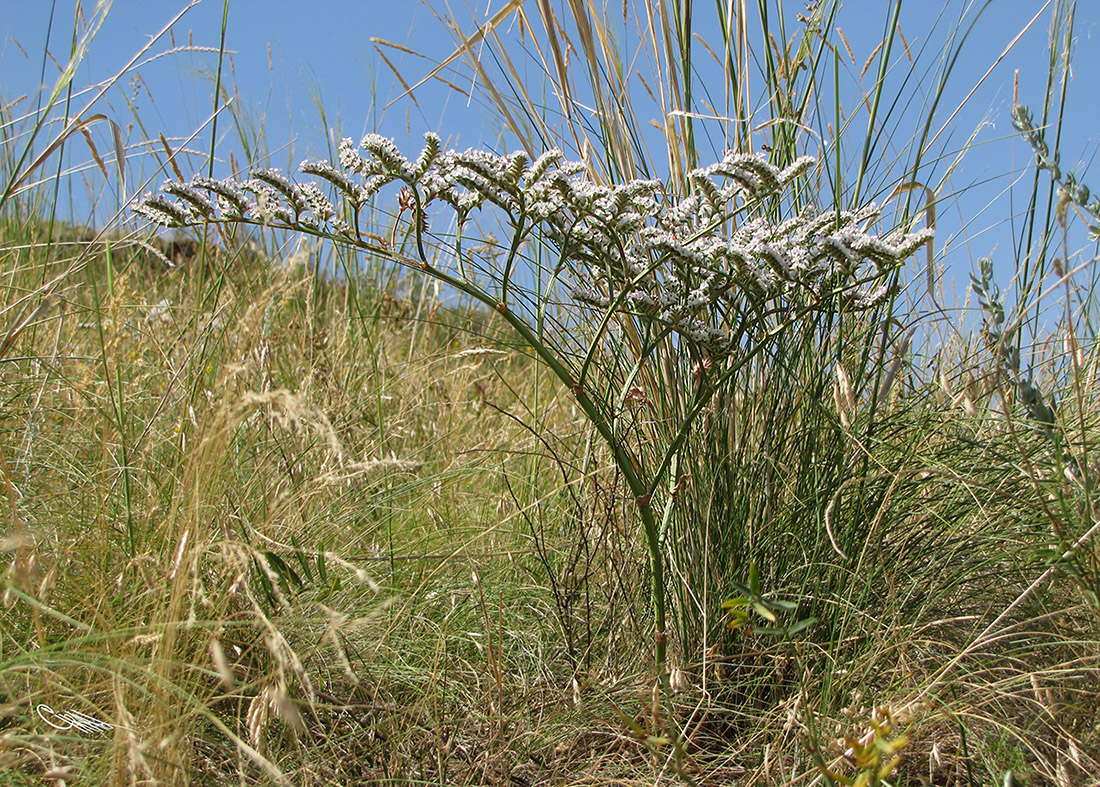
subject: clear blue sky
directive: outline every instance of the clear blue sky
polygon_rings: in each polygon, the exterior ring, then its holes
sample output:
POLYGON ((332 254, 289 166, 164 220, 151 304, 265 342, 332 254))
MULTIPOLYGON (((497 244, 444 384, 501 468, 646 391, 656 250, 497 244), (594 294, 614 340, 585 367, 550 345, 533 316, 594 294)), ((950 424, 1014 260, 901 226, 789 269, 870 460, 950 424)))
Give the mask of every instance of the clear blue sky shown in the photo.
MULTIPOLYGON (((238 109, 273 165, 292 169, 307 155, 324 155, 333 137, 380 131, 414 153, 424 130, 437 130, 455 146, 512 147, 512 140, 501 142, 499 124, 491 114, 434 81, 417 91, 417 102, 405 98, 384 109, 402 91, 370 38, 382 38, 429 55, 423 58, 393 49, 384 50, 409 81, 417 80, 454 49, 453 40, 428 6, 415 0, 314 0, 229 0, 226 39, 233 69, 222 78, 236 90, 238 109)), ((1011 241, 1003 225, 1013 208, 1005 195, 981 212, 1027 164, 1031 152, 1014 138, 1010 122, 1014 70, 1019 70, 1020 98, 1037 110, 1045 91, 1047 38, 1054 2, 945 131, 959 147, 984 119, 977 147, 953 178, 954 189, 969 188, 965 200, 940 204, 938 250, 948 249, 944 261, 960 293, 977 258, 998 248, 998 256, 1010 255, 1011 241)), ((196 52, 171 54, 140 67, 140 83, 126 78, 99 108, 123 126, 129 147, 162 133, 177 147, 210 116, 216 55, 196 52)), ((0 98, 5 104, 25 94, 25 102, 10 110, 16 117, 34 106, 41 88, 53 85, 59 67, 42 56, 47 45, 55 60, 64 63, 73 37, 74 0, 0 0, 0 98)), ((1071 118, 1061 143, 1063 166, 1092 162, 1100 137, 1100 114, 1095 75, 1100 73, 1100 5, 1099 0, 1081 0, 1077 8, 1075 63, 1070 91, 1071 118)), ((76 87, 94 86, 114 74, 187 3, 183 0, 115 0, 75 80, 76 87)), ((965 48, 937 117, 944 122, 1029 19, 1044 6, 1044 0, 992 0, 965 48)), ((911 50, 925 45, 938 52, 964 5, 983 6, 950 0, 942 5, 912 0, 904 4, 900 25, 911 50)), ((849 0, 838 19, 860 67, 882 38, 888 4, 879 0, 849 0)), ((224 1, 205 0, 193 6, 173 28, 174 45, 218 48, 224 1)), ((67 196, 77 214, 93 192, 100 207, 119 204, 116 190, 96 170, 85 169, 67 196)), ((224 114, 219 129, 220 175, 227 175, 230 151, 242 165, 246 159, 238 132, 224 114)), ((711 3, 696 3, 696 32, 713 43, 711 3)), ((136 157, 131 164, 129 189, 155 174, 136 157)), ((196 169, 210 143, 208 131, 191 141, 196 169)), ((504 5, 498 0, 480 0, 476 10, 483 20, 504 5)), ((795 27, 794 13, 803 11, 802 2, 787 2, 788 25, 795 27)), ((149 51, 158 54, 172 47, 167 36, 149 51)), ((71 163, 89 160, 77 145, 71 163)), ((95 3, 84 2, 85 17, 91 17, 95 3)), ((96 136, 108 155, 108 136, 96 136)), ((529 15, 538 17, 532 1, 529 15)), ((621 14, 620 2, 610 3, 621 14)))

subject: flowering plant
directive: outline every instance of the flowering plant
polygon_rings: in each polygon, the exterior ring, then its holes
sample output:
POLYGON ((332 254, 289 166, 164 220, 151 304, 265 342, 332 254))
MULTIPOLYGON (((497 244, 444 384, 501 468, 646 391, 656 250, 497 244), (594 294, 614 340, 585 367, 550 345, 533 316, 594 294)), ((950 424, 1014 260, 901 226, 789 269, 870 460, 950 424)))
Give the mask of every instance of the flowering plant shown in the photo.
POLYGON ((802 314, 819 309, 871 308, 893 295, 894 271, 932 237, 931 229, 875 236, 867 230, 879 213, 874 205, 851 211, 802 212, 781 222, 772 218, 780 196, 814 164, 805 156, 780 169, 757 155, 729 153, 720 162, 688 173, 686 194, 674 198, 658 180, 635 180, 619 185, 603 185, 586 176, 587 168, 554 149, 532 160, 525 152, 499 155, 479 150, 443 152, 439 136, 427 133, 425 146, 415 161, 404 158, 392 140, 370 133, 357 145, 345 138, 339 148, 339 167, 324 161, 305 161, 299 169, 314 182, 298 182, 271 168, 240 181, 203 178, 165 185, 163 195, 144 197, 134 210, 161 225, 176 227, 212 222, 259 225, 307 233, 415 268, 493 308, 573 393, 582 410, 605 441, 636 502, 649 550, 658 674, 663 675, 667 638, 662 532, 653 509, 657 492, 663 488, 664 522, 668 521, 679 485, 675 458, 718 384, 764 347, 767 339, 802 314), (626 404, 648 399, 638 381, 648 360, 658 367, 674 358, 691 360, 693 385, 653 461, 647 461, 620 420, 626 404), (494 211, 510 236, 487 278, 473 271, 474 254, 463 247, 465 227, 473 215, 494 211), (545 316, 563 290, 588 317, 581 353, 569 351, 576 339, 546 330, 545 316), (370 231, 364 209, 384 187, 400 186, 397 217, 388 238, 370 231), (536 281, 521 273, 524 261, 549 249, 555 260, 536 281), (600 356, 613 329, 628 338, 614 346, 625 349, 617 358, 600 356), (448 209, 454 231, 449 240, 431 228, 448 209), (615 385, 593 385, 594 373, 624 367, 625 374, 605 374, 615 385), (410 218, 399 241, 399 224, 406 212, 410 218))

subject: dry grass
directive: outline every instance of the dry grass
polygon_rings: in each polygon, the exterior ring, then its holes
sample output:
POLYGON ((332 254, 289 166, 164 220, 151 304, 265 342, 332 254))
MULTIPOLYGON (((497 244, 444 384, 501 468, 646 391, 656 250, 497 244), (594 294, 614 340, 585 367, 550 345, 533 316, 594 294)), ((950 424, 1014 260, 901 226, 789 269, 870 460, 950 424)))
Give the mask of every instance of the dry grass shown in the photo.
MULTIPOLYGON (((802 322, 728 383, 683 451, 684 480, 665 534, 671 625, 669 693, 656 690, 646 549, 630 494, 572 398, 493 315, 368 259, 352 282, 318 274, 325 253, 264 232, 167 245, 115 234, 47 227, 21 208, 50 195, 25 191, 0 205, 0 558, 0 784, 357 784, 768 785, 850 783, 900 757, 884 785, 996 784, 1009 769, 1026 785, 1100 784, 1100 719, 1097 715, 1100 550, 1096 536, 1097 345, 1072 276, 1045 295, 1062 316, 1032 347, 1035 381, 1058 406, 1055 441, 1027 415, 991 336, 921 340, 900 300, 868 318, 802 322), (780 613, 776 629, 811 621, 790 634, 771 632, 765 616, 728 631, 721 602, 744 594, 780 613), (60 731, 45 724, 42 705, 116 726, 60 731), (844 753, 870 747, 858 768, 844 753)), ((774 149, 777 162, 805 150, 811 136, 838 179, 821 189, 840 203, 896 187, 870 134, 882 96, 871 89, 843 113, 823 87, 830 2, 791 30, 736 3, 718 39, 691 38, 639 3, 629 70, 617 36, 627 24, 581 3, 506 4, 474 38, 467 20, 454 18, 456 66, 464 60, 517 143, 537 152, 546 140, 583 153, 596 180, 614 181, 664 170, 673 185, 709 148, 774 149), (541 111, 506 29, 514 18, 553 87, 554 112, 541 111), (690 69, 694 57, 718 58, 725 83, 703 99, 690 69), (738 118, 706 138, 704 115, 738 118), (603 125, 586 124, 580 105, 600 108, 603 125), (664 119, 657 137, 642 132, 650 115, 664 119), (500 70, 474 54, 491 45, 500 70)), ((687 377, 667 368, 645 374, 656 404, 674 412, 687 377)), ((926 139, 877 114, 876 118, 918 167, 926 139)), ((5 183, 13 192, 49 160, 50 138, 5 183)), ((868 80, 890 60, 886 41, 862 67, 868 80)), ((924 321, 921 332, 958 336, 954 325, 924 321)))
MULTIPOLYGON (((25 330, 13 341, 5 369, 6 428, 3 445, 11 520, 2 648, 5 767, 29 774, 63 766, 96 782, 206 783, 238 777, 250 783, 649 783, 654 773, 704 783, 782 784, 817 772, 806 746, 837 768, 846 741, 864 736, 874 707, 889 707, 908 738, 901 773, 943 784, 1006 767, 1069 783, 1096 767, 1089 688, 1097 671, 1088 636, 1097 614, 1067 582, 1050 580, 1027 592, 1043 564, 1043 497, 1073 493, 1055 478, 1039 484, 1045 446, 1012 422, 970 415, 990 406, 989 393, 936 412, 896 395, 893 419, 871 454, 883 470, 864 479, 878 515, 844 586, 809 586, 796 563, 773 583, 833 619, 824 642, 732 632, 714 638, 698 662, 680 646, 675 701, 655 702, 647 662, 644 553, 632 531, 629 504, 570 404, 531 360, 496 337, 492 317, 433 301, 414 280, 385 292, 313 280, 307 266, 274 266, 255 256, 225 254, 213 264, 227 266, 213 309, 209 291, 196 293, 194 266, 166 274, 120 242, 109 260, 94 253, 56 294, 46 331, 25 330), (40 705, 82 711, 119 729, 98 735, 43 734, 34 711, 40 705), (1002 462, 1035 451, 1030 469, 1002 462), (913 586, 912 577, 934 575, 938 586, 913 586)), ((75 261, 26 248, 7 251, 15 271, 73 270, 75 261)), ((838 498, 835 515, 854 516, 851 485, 838 498)), ((773 488, 780 506, 797 501, 797 484, 773 488)), ((868 402, 852 397, 853 423, 868 402)), ((870 449, 850 442, 851 458, 870 449)))

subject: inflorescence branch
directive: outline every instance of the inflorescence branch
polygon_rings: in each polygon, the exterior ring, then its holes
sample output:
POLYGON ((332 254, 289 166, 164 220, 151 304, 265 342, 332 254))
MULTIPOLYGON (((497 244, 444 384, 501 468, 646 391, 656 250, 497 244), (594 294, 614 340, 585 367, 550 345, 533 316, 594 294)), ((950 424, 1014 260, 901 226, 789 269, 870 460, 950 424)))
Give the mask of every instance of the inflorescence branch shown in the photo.
POLYGON ((429 132, 424 149, 414 162, 404 158, 392 140, 370 133, 356 146, 349 138, 340 142, 338 167, 323 161, 303 161, 300 171, 325 183, 337 197, 335 205, 316 182, 298 183, 276 169, 259 170, 243 181, 203 179, 165 185, 162 195, 148 195, 135 205, 135 211, 161 225, 178 228, 210 221, 256 223, 317 234, 361 246, 360 209, 386 185, 402 185, 402 209, 413 212, 418 245, 428 226, 427 207, 442 202, 454 211, 460 224, 488 203, 505 212, 521 243, 534 235, 556 247, 562 267, 573 275, 571 296, 580 306, 596 309, 618 308, 655 319, 712 357, 721 358, 732 352, 732 339, 717 315, 740 315, 762 309, 764 302, 798 292, 813 302, 846 291, 846 308, 872 308, 892 294, 885 277, 932 238, 932 229, 875 236, 867 228, 880 215, 874 204, 855 211, 806 212, 779 223, 749 210, 782 192, 814 162, 804 156, 782 170, 757 155, 729 153, 722 161, 689 173, 690 194, 671 200, 659 180, 636 180, 620 185, 600 185, 583 176, 586 168, 553 149, 532 161, 526 153, 499 155, 480 150, 442 151, 439 136, 429 132))
POLYGON ((1053 180, 1058 184, 1058 219, 1064 222, 1065 209, 1068 204, 1074 204, 1088 215, 1088 231, 1092 239, 1100 238, 1100 199, 1095 198, 1090 202, 1090 190, 1086 185, 1077 181, 1076 175, 1072 172, 1063 172, 1060 165, 1060 156, 1058 151, 1050 152, 1043 130, 1035 126, 1032 112, 1026 105, 1018 104, 1013 108, 1012 119, 1014 128, 1025 138, 1036 154, 1036 165, 1038 169, 1049 171, 1053 180))

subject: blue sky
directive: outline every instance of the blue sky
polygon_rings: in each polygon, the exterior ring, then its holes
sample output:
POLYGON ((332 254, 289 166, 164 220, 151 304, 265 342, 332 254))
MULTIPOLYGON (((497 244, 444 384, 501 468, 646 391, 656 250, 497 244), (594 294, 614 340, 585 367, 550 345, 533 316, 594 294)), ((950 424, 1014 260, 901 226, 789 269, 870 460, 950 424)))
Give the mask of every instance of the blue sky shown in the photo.
MULTIPOLYGON (((222 79, 233 87, 243 135, 224 113, 220 119, 216 174, 229 175, 230 152, 241 166, 256 143, 275 166, 291 169, 307 155, 324 155, 335 137, 380 130, 414 153, 425 130, 437 130, 455 146, 513 147, 512 140, 501 141, 499 125, 492 113, 434 81, 416 92, 417 100, 396 99, 403 91, 370 39, 384 39, 428 55, 424 58, 387 47, 381 49, 410 82, 419 79, 454 48, 453 39, 428 5, 412 0, 315 0, 229 0, 225 47, 233 54, 222 79)), ((1045 4, 1050 7, 966 103, 943 133, 958 148, 979 125, 978 143, 943 193, 965 190, 964 199, 941 202, 937 246, 948 272, 944 287, 960 292, 979 255, 1012 256, 1008 220, 1022 197, 1008 198, 1007 185, 1028 166, 1030 151, 1014 138, 1009 119, 1015 75, 1018 70, 1020 98, 1037 109, 1045 90, 1049 18, 1055 4, 1037 0, 994 0, 988 3, 945 2, 942 7, 912 0, 902 6, 901 29, 913 54, 926 45, 932 53, 978 9, 988 5, 965 48, 937 114, 937 124, 948 119, 1013 38, 1045 4)), ((210 117, 216 56, 207 52, 176 52, 148 62, 106 96, 99 108, 122 126, 131 155, 160 132, 177 148, 210 117)), ((64 63, 73 36, 74 0, 0 0, 0 98, 6 104, 26 94, 27 99, 9 111, 16 117, 32 108, 43 86, 49 91, 59 67, 42 56, 47 44, 54 60, 64 63)), ((1063 166, 1086 172, 1100 140, 1100 110, 1094 76, 1100 72, 1100 2, 1085 0, 1077 6, 1075 62, 1069 95, 1070 115, 1061 143, 1063 166)), ((98 84, 120 69, 188 3, 183 0, 115 0, 74 82, 78 88, 98 84)), ((846 64, 852 83, 883 34, 888 4, 877 0, 853 0, 844 6, 838 19, 858 65, 846 64)), ((193 5, 148 55, 183 46, 218 47, 224 1, 206 0, 193 5)), ((72 146, 68 166, 84 165, 65 196, 77 219, 92 200, 103 210, 121 202, 117 187, 92 168, 85 148, 72 146)), ((713 43, 712 4, 697 3, 696 32, 713 43)), ((157 174, 134 155, 128 175, 130 191, 157 174)), ((195 152, 190 164, 198 169, 210 144, 209 128, 186 144, 195 152)), ((898 66, 891 78, 917 80, 910 92, 924 101, 919 83, 928 73, 905 74, 905 59, 895 55, 898 66)), ((504 4, 498 0, 479 0, 475 12, 484 20, 504 4)), ((449 76, 468 90, 472 86, 468 72, 449 76)), ((803 3, 787 2, 788 25, 803 3)), ((85 17, 90 19, 96 4, 84 2, 85 17)), ((109 137, 101 132, 97 140, 109 151, 109 137)), ((857 118, 854 124, 862 134, 867 120, 857 118)), ((538 19, 532 0, 528 14, 538 19)))

